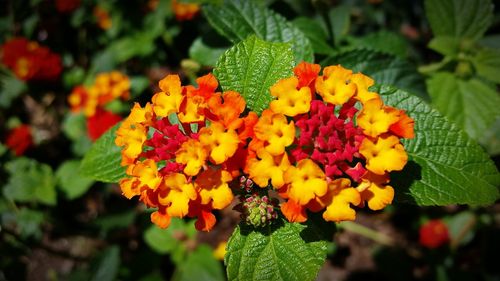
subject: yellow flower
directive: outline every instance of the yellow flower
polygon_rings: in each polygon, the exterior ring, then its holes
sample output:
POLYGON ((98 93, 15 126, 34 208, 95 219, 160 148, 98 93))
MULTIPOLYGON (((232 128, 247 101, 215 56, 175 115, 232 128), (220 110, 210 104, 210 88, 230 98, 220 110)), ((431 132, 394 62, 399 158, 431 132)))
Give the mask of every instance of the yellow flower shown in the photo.
POLYGON ((158 173, 158 169, 155 161, 151 159, 147 159, 142 162, 138 162, 138 163, 134 165, 130 165, 127 169, 127 174, 132 176, 138 178, 140 186, 150 188, 148 189, 156 190, 160 184, 162 180, 158 173))
POLYGON ((180 108, 181 103, 183 100, 184 96, 182 93, 182 89, 180 79, 178 75, 168 75, 159 82, 159 86, 162 91, 154 95, 152 99, 154 110, 157 116, 161 117, 165 117, 172 113, 178 112, 180 108))
POLYGON ((218 246, 214 249, 213 253, 214 257, 219 260, 224 260, 224 257, 226 253, 226 249, 227 243, 226 241, 223 241, 218 244, 218 246))
POLYGON ((379 97, 377 93, 375 92, 371 92, 367 89, 374 85, 374 80, 367 76, 361 73, 356 73, 351 76, 351 79, 352 83, 356 84, 357 88, 355 98, 360 101, 363 104, 369 100, 379 97))
POLYGON ((367 202, 370 209, 375 211, 380 210, 391 204, 394 197, 394 189, 388 185, 384 185, 389 182, 389 178, 386 174, 382 175, 378 175, 368 172, 363 176, 362 181, 356 188, 360 193, 361 198, 361 202, 367 202))
POLYGON ((356 92, 356 84, 352 83, 351 78, 352 74, 351 70, 346 69, 339 65, 335 66, 329 66, 323 69, 323 76, 319 76, 316 80, 315 86, 318 93, 323 99, 326 102, 335 105, 342 105, 348 101, 356 92))
POLYGON ((122 193, 126 198, 130 199, 133 197, 141 194, 139 186, 139 182, 137 178, 124 178, 119 181, 119 185, 121 189, 122 193))
POLYGON ((240 141, 237 133, 233 130, 225 130, 223 125, 217 122, 212 122, 209 127, 205 127, 200 130, 199 140, 210 152, 210 157, 212 161, 216 164, 220 164, 224 162, 229 158, 234 155, 237 149, 238 145, 240 141))
POLYGON ((382 101, 379 97, 365 102, 363 108, 360 112, 357 118, 357 122, 359 126, 363 129, 363 133, 368 136, 375 137, 383 133, 387 132, 392 124, 396 123, 399 119, 399 111, 393 108, 384 106, 382 101))
POLYGON ((184 174, 177 173, 173 173, 164 177, 163 186, 160 188, 162 189, 158 196, 159 203, 165 206, 168 206, 167 211, 167 215, 174 217, 179 217, 181 218, 188 214, 189 208, 189 201, 197 199, 197 194, 194 188, 193 184, 188 182, 184 174))
POLYGON ((204 171, 196 178, 195 183, 196 187, 198 191, 203 205, 211 204, 214 209, 222 209, 228 206, 233 200, 234 196, 228 184, 232 179, 232 177, 230 173, 224 170, 209 169, 204 171))
POLYGON ((275 113, 270 110, 264 110, 262 114, 254 128, 254 132, 258 139, 266 141, 265 149, 271 154, 276 156, 280 155, 284 153, 286 147, 292 144, 295 137, 295 129, 294 122, 287 123, 287 119, 283 114, 275 113))
POLYGON ((146 140, 147 136, 146 127, 140 124, 131 122, 129 120, 125 120, 120 127, 116 132, 116 136, 115 143, 118 146, 125 146, 122 150, 122 165, 127 165, 132 163, 141 153, 143 144, 146 140))
POLYGON ((143 109, 142 109, 138 103, 134 103, 134 107, 132 108, 131 112, 127 118, 127 120, 131 122, 144 124, 148 124, 148 125, 152 123, 153 115, 153 109, 150 103, 148 102, 143 109))
POLYGON ((176 153, 176 163, 187 164, 183 170, 186 175, 193 176, 197 175, 202 167, 205 163, 207 156, 208 158, 208 153, 201 143, 197 140, 193 139, 189 139, 183 143, 176 153))
POLYGON ((200 96, 193 96, 191 97, 187 97, 184 104, 181 106, 180 111, 178 115, 179 120, 183 123, 188 123, 201 122, 205 120, 205 116, 203 110, 207 108, 207 105, 204 98, 200 96))
POLYGON ((285 182, 289 183, 288 190, 288 196, 300 205, 306 205, 311 200, 317 196, 324 196, 327 191, 327 184, 325 175, 322 169, 309 159, 303 159, 298 162, 297 167, 292 166, 286 171, 284 176, 285 182))
POLYGON ((355 205, 359 205, 361 201, 360 195, 358 191, 354 188, 350 187, 350 180, 345 178, 341 178, 333 181, 328 184, 328 191, 326 195, 317 200, 327 207, 323 214, 323 218, 327 221, 332 221, 337 222, 349 220, 354 220, 356 216, 356 212, 351 206, 351 204, 355 205))
POLYGON ((271 180, 272 186, 278 189, 284 185, 284 172, 291 166, 286 153, 279 156, 274 156, 272 155, 264 149, 260 149, 257 151, 257 155, 260 160, 254 158, 249 160, 248 167, 249 176, 255 183, 261 187, 268 187, 268 181, 271 180))
POLYGON ((368 170, 376 174, 381 175, 386 172, 402 170, 407 161, 408 157, 402 145, 396 136, 388 135, 379 137, 375 142, 366 137, 362 142, 359 150, 360 154, 365 157, 367 162, 366 167, 368 170))
POLYGON ((270 104, 270 108, 273 112, 277 113, 281 113, 285 115, 293 117, 299 114, 306 113, 310 110, 311 96, 311 91, 309 87, 303 87, 298 90, 297 89, 299 82, 297 77, 294 76, 289 78, 283 79, 279 81, 270 88, 270 92, 272 96, 277 97, 277 100, 273 100, 270 104))

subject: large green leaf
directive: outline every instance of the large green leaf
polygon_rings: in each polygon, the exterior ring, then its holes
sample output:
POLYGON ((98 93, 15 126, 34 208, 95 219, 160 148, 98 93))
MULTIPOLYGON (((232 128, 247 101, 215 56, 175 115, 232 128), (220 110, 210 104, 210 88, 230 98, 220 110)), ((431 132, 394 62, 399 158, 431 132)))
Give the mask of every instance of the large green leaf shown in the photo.
POLYGON ((197 247, 195 251, 191 252, 183 262, 179 264, 171 280, 174 281, 190 281, 194 280, 213 281, 222 281, 226 280, 222 266, 220 262, 216 260, 213 254, 213 250, 209 246, 201 244, 197 247))
POLYGON ((245 99, 249 108, 259 113, 268 106, 268 103, 273 99, 268 89, 278 80, 292 75, 293 61, 293 57, 289 44, 283 43, 273 43, 264 41, 254 36, 250 36, 249 38, 237 44, 227 51, 221 57, 217 63, 214 73, 224 91, 232 90, 240 93, 245 99))
POLYGON ((58 185, 65 194, 68 199, 74 199, 79 197, 85 193, 92 185, 94 182, 93 180, 88 178, 81 175, 79 171, 80 161, 78 160, 69 160, 60 165, 56 172, 56 177, 58 181, 58 185))
POLYGON ((350 45, 354 46, 358 49, 363 48, 381 52, 385 53, 392 54, 401 58, 407 57, 409 50, 409 45, 405 38, 398 34, 397 33, 385 30, 381 30, 381 31, 370 33, 365 36, 359 37, 350 37, 349 39, 350 45))
POLYGON ((315 225, 314 220, 309 219, 307 224, 290 223, 283 220, 278 221, 274 224, 265 228, 256 229, 248 225, 240 224, 228 241, 228 251, 225 257, 225 261, 229 280, 256 280, 260 281, 269 280, 295 280, 299 281, 314 280, 326 257, 327 247, 327 240, 331 240, 333 233, 330 224, 315 225))
POLYGON ((280 15, 270 10, 257 1, 235 0, 230 0, 221 5, 206 5, 203 10, 205 15, 212 26, 221 34, 226 37, 234 43, 244 40, 249 36, 253 34, 264 40, 274 42, 287 42, 291 43, 296 62, 305 61, 313 62, 313 49, 307 37, 296 27, 280 15))
POLYGON ((212 47, 208 45, 204 42, 202 37, 198 37, 192 44, 189 50, 189 56, 200 64, 208 66, 215 66, 218 59, 227 49, 223 47, 212 47))
POLYGON ((433 75, 427 81, 429 93, 432 99, 432 104, 444 115, 461 127, 474 139, 479 139, 493 124, 496 118, 500 116, 500 97, 496 91, 477 79, 463 80, 448 72, 441 72, 433 75))
POLYGON ((114 141, 115 137, 115 133, 121 123, 120 122, 104 134, 97 140, 86 154, 81 163, 80 169, 81 175, 100 181, 107 182, 118 182, 120 179, 125 177, 125 168, 120 165, 121 161, 121 148, 115 145, 114 141))
POLYGON ((472 140, 461 130, 455 125, 451 123, 436 110, 418 98, 407 93, 387 86, 376 89, 383 97, 387 104, 403 109, 415 120, 415 139, 402 140, 409 156, 409 161, 402 172, 393 173, 391 182, 394 187, 400 201, 412 202, 421 205, 440 205, 457 204, 486 205, 495 202, 499 197, 500 174, 493 163, 479 145, 472 140))
POLYGON ((458 38, 451 36, 439 36, 435 37, 429 42, 428 47, 445 56, 447 56, 453 58, 457 57, 460 51, 460 41, 458 38))
POLYGON ((473 59, 473 63, 475 67, 478 74, 489 80, 500 84, 500 49, 486 48, 480 50, 473 59))
POLYGON ((16 159, 5 164, 5 167, 10 176, 8 181, 4 188, 3 192, 6 197, 12 200, 20 202, 39 202, 48 205, 56 205, 57 196, 55 188, 56 184, 56 181, 51 168, 49 165, 40 163, 34 160, 26 158, 16 158, 16 159))
POLYGON ((305 17, 300 17, 293 20, 293 24, 299 28, 307 37, 311 43, 312 46, 315 53, 320 54, 328 55, 334 53, 335 51, 332 46, 329 45, 327 41, 327 34, 326 32, 319 22, 313 19, 305 17))
POLYGON ((118 274, 118 270, 120 265, 120 248, 117 246, 112 246, 105 250, 100 258, 100 261, 93 276, 91 280, 94 281, 111 281, 115 280, 118 274))
POLYGON ((330 23, 331 29, 333 33, 334 44, 338 44, 344 36, 348 34, 351 22, 350 21, 351 12, 352 8, 347 5, 339 5, 329 11, 328 16, 330 23))
POLYGON ((425 8, 426 14, 432 29, 435 36, 453 36, 459 38, 465 38, 475 40, 481 38, 484 33, 492 23, 493 17, 493 6, 491 0, 425 0, 425 8))
POLYGON ((10 71, 5 70, 5 74, 0 72, 0 108, 8 108, 11 104, 11 102, 23 92, 27 89, 26 84, 13 75, 10 71))
POLYGON ((345 52, 328 58, 321 63, 323 66, 340 64, 345 67, 351 69, 355 72, 360 72, 373 78, 377 84, 391 85, 407 91, 426 99, 428 98, 425 89, 425 84, 422 76, 417 72, 416 67, 404 60, 398 58, 392 55, 365 49, 358 49, 345 52))

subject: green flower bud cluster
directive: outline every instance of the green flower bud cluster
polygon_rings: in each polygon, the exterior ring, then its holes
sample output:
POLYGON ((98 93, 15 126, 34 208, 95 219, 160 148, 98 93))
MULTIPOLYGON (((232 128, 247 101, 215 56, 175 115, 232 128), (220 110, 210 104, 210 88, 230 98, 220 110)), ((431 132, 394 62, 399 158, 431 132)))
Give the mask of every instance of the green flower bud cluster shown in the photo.
POLYGON ((256 227, 262 227, 270 224, 274 220, 279 216, 276 210, 277 202, 274 200, 270 199, 267 195, 261 196, 257 194, 254 194, 250 196, 245 198, 238 206, 242 214, 241 215, 242 220, 248 224, 252 225, 256 227))

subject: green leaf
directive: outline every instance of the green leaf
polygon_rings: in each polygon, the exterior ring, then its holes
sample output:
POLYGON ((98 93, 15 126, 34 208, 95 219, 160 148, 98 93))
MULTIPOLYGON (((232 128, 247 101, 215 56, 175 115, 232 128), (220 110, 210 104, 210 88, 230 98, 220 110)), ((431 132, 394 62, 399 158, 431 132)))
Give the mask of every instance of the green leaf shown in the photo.
POLYGON ((400 35, 396 33, 389 31, 385 30, 381 30, 381 31, 370 33, 368 35, 361 37, 353 37, 349 38, 350 45, 357 49, 368 49, 394 55, 403 58, 407 57, 409 49, 409 45, 407 41, 400 35))
POLYGON ((70 160, 66 161, 60 165, 56 172, 56 177, 58 181, 58 185, 65 194, 67 198, 71 200, 79 197, 85 193, 92 185, 94 182, 93 180, 83 176, 79 173, 80 160, 70 160))
POLYGON ((478 74, 479 75, 493 82, 500 84, 500 49, 485 48, 480 50, 472 60, 474 66, 478 74))
POLYGON ((385 86, 377 88, 387 104, 405 110, 409 116, 415 120, 415 138, 402 141, 409 156, 409 161, 402 172, 392 173, 391 184, 395 189, 399 201, 411 202, 420 205, 444 205, 455 204, 486 205, 491 204, 499 198, 500 175, 494 164, 478 144, 472 140, 461 130, 457 126, 450 122, 437 111, 418 98, 401 90, 385 86))
POLYGON ((13 100, 17 97, 24 91, 27 89, 26 84, 21 80, 17 79, 10 71, 6 73, 0 73, 0 108, 6 108, 10 106, 13 100))
POLYGON ((12 200, 20 202, 39 202, 48 205, 55 205, 57 197, 55 188, 56 184, 56 181, 50 166, 43 164, 31 159, 21 157, 9 162, 5 164, 5 168, 10 175, 9 179, 3 190, 4 196, 12 200))
POLYGON ((32 236, 38 239, 42 237, 42 232, 40 228, 41 224, 45 221, 45 217, 43 213, 39 211, 30 209, 23 207, 25 208, 17 209, 15 212, 11 211, 2 210, 1 215, 1 220, 2 226, 14 229, 19 233, 24 240, 32 236))
POLYGON ((340 64, 344 67, 351 69, 355 72, 360 72, 373 78, 377 84, 391 85, 412 93, 426 100, 428 99, 425 88, 423 77, 419 74, 414 66, 408 62, 391 55, 363 49, 348 51, 326 59, 321 63, 323 66, 340 64))
POLYGON ((151 225, 144 233, 144 240, 149 247, 157 253, 162 254, 172 253, 176 251, 181 247, 184 252, 186 247, 177 239, 179 238, 174 237, 174 233, 183 233, 187 235, 187 237, 193 238, 196 232, 194 226, 194 222, 187 223, 180 219, 176 218, 172 218, 171 222, 168 228, 164 229, 159 228, 155 225, 151 225))
POLYGON ((62 128, 63 131, 66 136, 72 140, 75 140, 84 136, 86 136, 87 132, 86 125, 86 119, 84 115, 82 114, 73 114, 71 113, 66 115, 63 121, 62 128))
POLYGON ((205 43, 201 37, 195 40, 191 46, 189 50, 189 56, 196 61, 201 64, 207 66, 215 66, 218 59, 227 49, 222 47, 213 47, 209 46, 205 43))
POLYGON ((115 132, 122 123, 118 123, 99 138, 92 146, 83 159, 80 168, 81 175, 86 176, 99 181, 106 182, 116 182, 125 177, 125 168, 120 165, 121 161, 121 148, 115 145, 114 141, 115 137, 115 132))
POLYGON ((228 241, 228 251, 225 257, 225 261, 229 280, 257 280, 261 281, 268 280, 314 280, 318 272, 325 262, 327 247, 327 240, 331 239, 333 234, 328 227, 334 224, 324 225, 316 225, 313 219, 309 219, 306 224, 290 223, 284 220, 277 221, 271 226, 260 229, 255 229, 248 225, 240 224, 228 241))
POLYGON ((289 42, 292 46, 294 57, 296 62, 305 61, 313 62, 313 49, 307 37, 297 28, 280 15, 270 10, 256 1, 236 0, 227 0, 222 6, 214 5, 208 5, 204 7, 203 11, 210 24, 221 34, 233 42, 236 43, 246 39, 250 35, 255 34, 257 37, 266 41, 277 42, 289 42))
POLYGON ((460 40, 454 37, 450 36, 438 36, 436 37, 435 37, 429 42, 428 47, 433 50, 445 56, 448 56, 454 58, 457 56, 460 51, 460 40))
POLYGON ((213 257, 213 249, 206 245, 201 244, 196 250, 188 255, 185 261, 182 262, 176 270, 172 279, 172 281, 190 281, 194 280, 213 281, 222 281, 226 280, 221 263, 213 257))
POLYGON ((96 218, 93 223, 99 228, 100 232, 104 235, 113 229, 122 228, 126 228, 130 226, 134 221, 136 217, 137 213, 135 210, 131 210, 127 211, 122 211, 118 213, 96 218))
POLYGON ((134 98, 138 97, 145 90, 150 86, 150 81, 147 77, 141 76, 132 76, 134 77, 130 77, 130 87, 131 97, 134 98))
POLYGON ((227 51, 221 57, 217 63, 214 73, 224 91, 232 90, 240 93, 244 97, 248 107, 252 110, 258 113, 267 108, 269 103, 274 98, 270 95, 269 88, 279 80, 291 76, 294 63, 292 54, 289 44, 281 43, 273 43, 264 41, 254 36, 250 36, 249 38, 237 44, 227 51))
POLYGON ((464 211, 454 215, 446 221, 452 243, 456 246, 464 245, 471 241, 474 237, 474 225, 476 224, 477 220, 476 216, 470 211, 464 211))
POLYGON ((457 38, 465 38, 475 40, 480 39, 493 21, 493 3, 489 0, 425 0, 425 8, 426 14, 433 32, 435 36, 453 36, 457 38))
POLYGON ((497 117, 494 123, 485 133, 478 142, 487 150, 488 154, 493 156, 500 155, 500 117, 497 117))
POLYGON ((341 40, 348 32, 350 27, 350 23, 351 7, 347 5, 339 5, 329 11, 328 16, 331 24, 331 28, 333 33, 334 39, 334 43, 336 44, 341 41, 341 40))
POLYGON ((306 35, 310 42, 314 51, 314 53, 327 55, 331 54, 335 51, 332 46, 329 45, 327 41, 327 35, 323 27, 316 20, 309 18, 304 17, 300 17, 293 20, 293 24, 298 28, 306 35))
POLYGON ((461 127, 468 133, 470 137, 477 140, 492 126, 495 120, 500 114, 500 97, 496 91, 477 79, 463 80, 450 73, 444 72, 433 74, 427 81, 428 90, 432 100, 432 104, 444 115, 461 127))
POLYGON ((94 281, 111 281, 116 280, 117 275, 120 264, 120 250, 118 246, 112 246, 104 251, 100 259, 100 262, 91 280, 94 281))

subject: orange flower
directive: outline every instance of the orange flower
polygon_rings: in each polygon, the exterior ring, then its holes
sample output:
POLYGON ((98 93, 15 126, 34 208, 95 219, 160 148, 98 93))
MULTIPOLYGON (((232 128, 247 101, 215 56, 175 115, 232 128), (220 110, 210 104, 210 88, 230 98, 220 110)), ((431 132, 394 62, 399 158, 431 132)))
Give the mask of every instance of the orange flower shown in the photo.
POLYGON ((261 140, 266 142, 265 148, 270 153, 275 156, 283 154, 286 147, 292 144, 295 137, 295 128, 293 120, 288 124, 286 117, 282 114, 275 113, 270 110, 264 110, 254 128, 255 136, 261 140))
POLYGON ((326 102, 335 105, 342 105, 348 101, 356 92, 356 84, 351 81, 352 71, 344 68, 339 65, 335 66, 329 66, 323 69, 323 75, 317 78, 315 86, 318 93, 323 99, 326 102))
POLYGON ((176 0, 172 0, 172 8, 175 14, 176 19, 179 21, 184 21, 193 19, 199 12, 200 8, 198 4, 192 3, 180 3, 176 0))
POLYGON ((323 217, 326 221, 332 221, 337 222, 349 220, 354 220, 356 216, 356 211, 352 209, 351 204, 356 206, 360 204, 361 200, 359 193, 355 188, 350 187, 351 181, 345 178, 339 178, 329 183, 327 193, 323 196, 317 197, 313 200, 312 205, 315 205, 313 209, 322 209, 326 207, 323 217))
POLYGON ((232 156, 233 156, 237 149, 238 148, 239 138, 235 131, 230 129, 226 131, 222 124, 215 122, 209 127, 201 128, 199 139, 201 143, 208 149, 211 161, 215 164, 220 164, 224 162, 232 156))
POLYGON ((383 133, 388 132, 391 125, 395 124, 400 119, 399 112, 393 108, 384 106, 382 101, 379 97, 365 102, 363 108, 360 112, 357 118, 358 125, 363 129, 364 134, 372 137, 376 137, 383 133))
POLYGON ((193 183, 188 182, 186 176, 183 174, 177 173, 173 173, 164 177, 163 183, 158 196, 158 200, 160 204, 167 207, 167 213, 169 216, 178 217, 182 218, 188 214, 189 208, 189 202, 196 199, 198 195, 195 190, 193 183))
POLYGON ((366 168, 376 174, 381 175, 386 172, 402 170, 406 163, 408 158, 403 146, 402 146, 397 137, 391 135, 389 136, 382 136, 374 141, 367 138, 364 139, 359 149, 360 154, 366 158, 367 163, 366 168))
POLYGON ((237 129, 241 126, 243 121, 239 118, 240 114, 244 111, 246 103, 239 93, 232 91, 227 91, 222 95, 218 93, 214 95, 209 99, 208 104, 211 112, 217 116, 218 121, 222 124, 227 128, 237 129))
POLYGON ((327 191, 327 186, 326 177, 322 169, 309 159, 304 159, 297 162, 297 167, 292 166, 284 173, 285 182, 289 183, 287 195, 294 201, 301 205, 306 205, 311 200, 318 196, 320 197, 325 195, 327 191))
POLYGON ((279 81, 271 87, 270 91, 272 96, 277 97, 277 100, 273 100, 270 104, 270 108, 273 112, 277 113, 281 113, 291 117, 308 112, 310 108, 311 102, 311 95, 310 88, 306 86, 302 87, 298 89, 299 80, 295 77, 290 77, 279 81))
POLYGON ((291 199, 289 199, 289 200, 281 204, 280 209, 281 207, 281 211, 288 221, 293 222, 299 222, 297 223, 305 222, 307 219, 306 209, 304 206, 297 203, 291 199))
POLYGON ((206 205, 210 204, 214 209, 222 209, 228 206, 232 201, 234 196, 228 184, 232 179, 231 175, 227 171, 221 170, 209 169, 204 171, 197 177, 195 181, 195 185, 199 193, 201 200, 201 204, 206 205))
POLYGON ((189 139, 181 145, 180 149, 176 153, 176 162, 178 163, 185 164, 184 172, 186 175, 193 176, 197 175, 204 164, 208 156, 208 152, 198 140, 193 139, 189 139))
POLYGON ((389 181, 389 177, 387 174, 381 175, 377 175, 373 173, 369 172, 362 177, 362 182, 355 188, 360 192, 361 200, 361 204, 366 201, 370 209, 375 211, 380 210, 391 204, 394 197, 394 190, 391 186, 387 185, 389 181))
POLYGON ((253 180, 255 183, 261 187, 268 187, 268 181, 271 180, 272 186, 278 189, 282 187, 285 184, 284 179, 284 174, 286 170, 290 167, 290 163, 288 157, 286 153, 278 156, 273 156, 263 148, 256 152, 259 159, 255 158, 249 160, 248 164, 248 168, 249 178, 253 180))
POLYGON ((98 26, 102 29, 106 30, 112 27, 112 21, 108 11, 102 7, 100 6, 95 6, 94 11, 93 9, 93 14, 97 21, 98 26))

